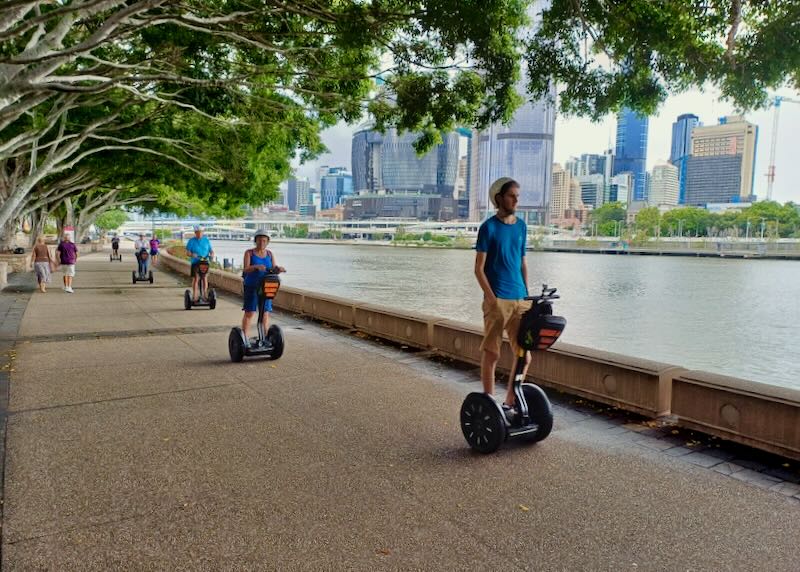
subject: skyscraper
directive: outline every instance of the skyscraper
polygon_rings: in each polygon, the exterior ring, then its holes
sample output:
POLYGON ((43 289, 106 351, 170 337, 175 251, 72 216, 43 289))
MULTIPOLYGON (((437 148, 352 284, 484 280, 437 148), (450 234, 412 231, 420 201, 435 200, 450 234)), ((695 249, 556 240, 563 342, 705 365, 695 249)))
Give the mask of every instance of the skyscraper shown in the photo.
POLYGON ((369 128, 365 128, 356 132, 353 136, 351 150, 351 166, 353 177, 353 188, 355 192, 376 192, 382 188, 381 150, 382 150, 383 137, 380 133, 369 128))
POLYGON ((322 210, 330 209, 338 205, 344 197, 352 195, 353 189, 352 175, 343 167, 333 167, 328 169, 327 174, 321 175, 320 185, 321 205, 322 210))
POLYGON ((598 208, 603 204, 606 186, 603 174, 593 174, 591 175, 582 175, 575 178, 579 183, 581 190, 581 200, 586 207, 593 208, 598 208))
POLYGON ((287 181, 287 204, 290 211, 296 211, 299 205, 303 205, 308 203, 308 197, 310 186, 308 179, 297 179, 293 177, 287 181))
POLYGON ((629 173, 621 173, 621 174, 611 177, 607 183, 608 195, 608 202, 618 202, 626 205, 632 202, 631 194, 632 190, 632 175, 629 173))
POLYGON ((552 169, 552 191, 550 199, 550 214, 552 218, 562 218, 566 210, 569 208, 571 184, 572 177, 569 171, 566 171, 559 163, 554 163, 552 169))
POLYGON ((720 119, 719 125, 695 127, 692 133, 692 154, 687 160, 686 191, 686 204, 701 206, 711 203, 751 202, 755 199, 753 193, 755 158, 757 145, 758 127, 748 122, 741 116, 728 116, 720 119))
POLYGON ((646 167, 648 138, 649 118, 625 107, 617 116, 616 149, 613 173, 615 175, 626 172, 632 173, 634 186, 633 199, 639 201, 646 200, 647 188, 647 174, 646 167))
POLYGON ((383 188, 395 192, 419 192, 453 198, 458 162, 459 136, 454 132, 443 134, 443 142, 420 158, 413 146, 418 137, 417 133, 407 133, 399 134, 391 128, 384 136, 381 155, 383 188))
POLYGON ((672 137, 671 144, 670 163, 678 168, 679 184, 679 204, 685 203, 686 178, 687 158, 691 155, 692 149, 692 133, 694 128, 701 125, 698 116, 691 114, 681 114, 672 125, 672 137))
POLYGON ((655 165, 649 180, 648 204, 652 206, 673 206, 678 204, 679 196, 679 171, 677 166, 667 163, 655 165))
MULTIPOLYGON (((520 183, 520 197, 517 214, 526 221, 544 223, 548 215, 550 199, 555 125, 555 108, 550 101, 555 101, 556 91, 552 84, 549 96, 541 100, 529 101, 519 108, 508 125, 494 124, 484 131, 474 133, 472 140, 470 215, 471 220, 478 220, 493 212, 495 207, 488 202, 488 189, 492 182, 500 177, 511 177, 520 183)), ((524 34, 534 34, 541 19, 541 12, 550 5, 550 0, 535 0, 528 8, 528 14, 535 25, 524 34)), ((523 67, 517 90, 527 99, 527 69, 523 67)))
POLYGON ((418 134, 406 132, 399 135, 395 129, 388 129, 385 135, 367 128, 354 133, 352 147, 353 185, 358 195, 347 200, 346 216, 356 218, 408 216, 436 220, 450 220, 458 216, 457 202, 454 196, 458 169, 459 135, 454 132, 442 134, 443 142, 422 156, 418 155, 414 147, 418 134))
POLYGON ((406 132, 399 135, 395 129, 390 129, 383 135, 370 129, 362 129, 354 134, 351 155, 353 171, 353 189, 358 192, 375 192, 384 190, 394 193, 419 193, 434 194, 453 199, 458 165, 459 136, 455 133, 443 134, 443 143, 437 146, 421 157, 417 155, 413 145, 418 138, 417 134, 406 132))
POLYGON ((494 211, 494 206, 488 204, 488 188, 495 179, 505 176, 511 177, 520 183, 520 199, 518 205, 518 215, 530 222, 544 222, 549 206, 555 124, 555 109, 548 101, 539 101, 525 104, 517 110, 509 125, 495 124, 473 137, 473 195, 476 200, 470 204, 471 217, 478 219, 494 211))

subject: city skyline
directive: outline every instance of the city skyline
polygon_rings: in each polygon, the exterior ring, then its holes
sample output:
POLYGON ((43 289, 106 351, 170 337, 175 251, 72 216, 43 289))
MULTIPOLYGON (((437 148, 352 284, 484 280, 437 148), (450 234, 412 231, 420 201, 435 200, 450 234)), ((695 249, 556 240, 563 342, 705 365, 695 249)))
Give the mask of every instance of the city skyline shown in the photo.
MULTIPOLYGON (((702 123, 715 125, 720 117, 736 114, 736 110, 728 103, 719 101, 714 91, 703 93, 697 90, 670 97, 657 114, 650 116, 649 127, 647 170, 651 171, 654 165, 670 160, 672 125, 681 114, 690 113, 697 115, 702 123)), ((556 115, 556 123, 553 162, 564 164, 571 157, 587 153, 602 154, 604 150, 614 146, 616 127, 615 117, 611 115, 596 124, 587 119, 569 118, 556 115)), ((800 131, 800 105, 787 104, 782 106, 776 157, 776 175, 773 199, 782 202, 793 201, 800 204, 800 163, 794 160, 795 133, 800 131)), ((295 163, 297 176, 315 180, 316 169, 321 165, 350 165, 351 140, 358 127, 341 123, 323 132, 322 137, 330 151, 302 166, 295 163)), ((756 156, 754 190, 760 201, 766 199, 767 183, 766 175, 769 162, 769 145, 772 135, 773 108, 745 113, 746 120, 759 126, 759 143, 756 156)), ((790 90, 782 90, 776 94, 795 98, 800 95, 790 90)), ((466 144, 459 154, 466 155, 466 144)))

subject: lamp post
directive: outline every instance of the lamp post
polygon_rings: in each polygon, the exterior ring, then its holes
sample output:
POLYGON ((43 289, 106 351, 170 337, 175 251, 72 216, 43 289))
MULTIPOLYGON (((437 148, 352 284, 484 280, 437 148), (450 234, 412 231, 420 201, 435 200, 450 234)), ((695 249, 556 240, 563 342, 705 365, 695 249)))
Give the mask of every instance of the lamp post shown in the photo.
POLYGON ((765 220, 762 216, 761 221, 761 232, 760 236, 761 240, 763 240, 764 234, 765 220))
POLYGON ((745 236, 746 241, 749 241, 749 233, 751 224, 750 219, 747 219, 746 224, 746 238, 745 236))

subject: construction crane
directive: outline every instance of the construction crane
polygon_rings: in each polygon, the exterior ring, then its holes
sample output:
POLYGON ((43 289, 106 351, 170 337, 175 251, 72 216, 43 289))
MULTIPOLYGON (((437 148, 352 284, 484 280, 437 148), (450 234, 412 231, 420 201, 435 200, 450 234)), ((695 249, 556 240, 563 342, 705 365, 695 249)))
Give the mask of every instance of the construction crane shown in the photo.
POLYGON ((768 181, 767 194, 767 200, 771 200, 775 176, 775 164, 777 140, 777 136, 779 121, 780 106, 784 102, 796 103, 800 104, 800 100, 781 96, 775 96, 773 103, 775 109, 774 113, 771 144, 770 155, 770 159, 767 176, 768 181))

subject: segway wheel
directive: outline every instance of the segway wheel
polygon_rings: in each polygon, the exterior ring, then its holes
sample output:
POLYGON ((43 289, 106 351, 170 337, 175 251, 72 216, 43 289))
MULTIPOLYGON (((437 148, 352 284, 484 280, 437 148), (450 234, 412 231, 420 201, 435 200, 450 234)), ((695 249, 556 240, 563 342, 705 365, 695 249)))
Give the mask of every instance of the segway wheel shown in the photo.
POLYGON ((113 259, 113 254, 110 254, 109 257, 110 262, 113 262, 114 258, 113 259))
POLYGON ((153 274, 151 270, 149 273, 149 283, 152 284, 154 283, 153 274))
POLYGON ((210 310, 214 310, 216 306, 217 299, 215 290, 211 289, 209 293, 208 301, 210 310))
POLYGON ((544 439, 551 433, 553 426, 554 418, 551 404, 545 392, 536 384, 522 384, 522 388, 528 407, 530 419, 539 427, 537 431, 525 435, 525 440, 530 443, 538 442, 544 439))
POLYGON ((473 392, 468 395, 464 401, 461 408, 460 419, 463 435, 471 448, 483 454, 493 453, 503 444, 507 436, 506 423, 502 411, 496 402, 489 396, 483 393, 473 392))
POLYGON ((122 259, 121 255, 120 254, 118 257, 118 261, 120 261, 121 263, 122 259))
POLYGON ((135 271, 132 271, 132 283, 135 284, 136 284, 137 280, 136 273, 135 271))
POLYGON ((281 328, 276 325, 271 325, 268 330, 267 334, 267 338, 273 349, 269 357, 272 360, 277 360, 282 356, 284 349, 284 339, 281 328))
POLYGON ((229 335, 228 346, 231 361, 237 363, 242 361, 245 353, 245 341, 241 328, 236 327, 231 330, 229 335))
POLYGON ((189 290, 187 289, 184 294, 184 306, 185 310, 190 310, 192 307, 192 303, 191 294, 189 290))

